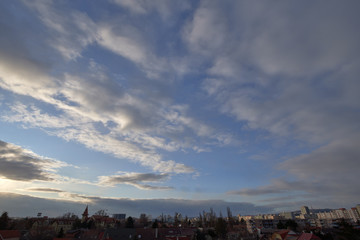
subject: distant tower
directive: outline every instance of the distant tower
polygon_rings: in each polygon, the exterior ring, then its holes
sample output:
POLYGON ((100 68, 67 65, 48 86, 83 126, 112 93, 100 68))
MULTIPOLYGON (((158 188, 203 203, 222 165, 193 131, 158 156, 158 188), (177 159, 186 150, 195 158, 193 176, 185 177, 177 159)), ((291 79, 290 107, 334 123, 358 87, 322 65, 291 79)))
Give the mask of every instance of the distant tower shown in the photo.
POLYGON ((302 206, 301 209, 301 213, 305 215, 305 214, 308 215, 310 214, 310 211, 308 207, 306 206, 302 206))
POLYGON ((88 219, 88 205, 87 205, 82 215, 82 222, 86 222, 88 219))

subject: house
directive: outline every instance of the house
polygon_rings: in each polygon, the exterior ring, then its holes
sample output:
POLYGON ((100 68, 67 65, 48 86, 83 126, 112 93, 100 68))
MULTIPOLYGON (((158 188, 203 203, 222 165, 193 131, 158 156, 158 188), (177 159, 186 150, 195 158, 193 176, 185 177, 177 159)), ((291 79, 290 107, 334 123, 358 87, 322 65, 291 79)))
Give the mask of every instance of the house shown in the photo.
POLYGON ((0 239, 3 240, 19 240, 21 236, 21 234, 19 230, 0 230, 0 239))
POLYGON ((118 221, 114 218, 111 218, 107 216, 102 216, 94 215, 89 219, 92 220, 95 224, 96 228, 114 228, 116 226, 117 222, 118 221))
POLYGON ((65 233, 72 229, 73 223, 74 225, 75 220, 71 219, 55 219, 52 223, 51 225, 57 235, 63 228, 63 233, 65 233))

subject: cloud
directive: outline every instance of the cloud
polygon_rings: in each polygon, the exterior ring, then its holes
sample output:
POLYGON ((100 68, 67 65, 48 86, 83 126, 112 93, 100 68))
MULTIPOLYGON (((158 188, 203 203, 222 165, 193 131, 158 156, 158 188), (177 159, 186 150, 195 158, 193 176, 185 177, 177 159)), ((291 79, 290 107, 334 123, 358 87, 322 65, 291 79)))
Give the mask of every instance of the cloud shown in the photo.
POLYGON ((185 28, 183 36, 193 54, 202 53, 205 62, 211 56, 212 61, 209 68, 205 69, 209 75, 203 82, 203 88, 209 95, 209 100, 217 105, 220 112, 232 116, 252 129, 264 129, 275 135, 295 137, 305 141, 323 142, 351 133, 358 125, 360 115, 353 112, 355 102, 360 100, 358 95, 348 89, 359 89, 359 83, 354 80, 358 74, 359 60, 359 48, 354 39, 360 39, 352 18, 358 18, 353 10, 355 2, 345 6, 332 1, 326 10, 316 3, 306 3, 294 8, 293 4, 276 4, 239 2, 227 4, 205 1, 200 4, 193 18, 185 28), (327 27, 331 22, 337 26, 331 29, 327 27), (235 31, 231 22, 237 25, 235 31))
MULTIPOLYGON (((335 141, 316 149, 312 152, 288 159, 278 164, 278 168, 283 170, 295 180, 276 179, 272 180, 271 184, 254 188, 246 188, 229 192, 228 194, 238 194, 244 196, 255 196, 274 195, 278 196, 280 201, 282 195, 290 195, 302 198, 305 195, 307 199, 303 201, 318 203, 319 199, 332 199, 332 204, 339 205, 345 205, 350 206, 356 204, 357 200, 360 196, 356 185, 358 168, 358 160, 360 156, 359 147, 359 135, 348 136, 348 139, 343 139, 335 141)), ((282 198, 286 202, 286 198, 282 198)))
POLYGON ((359 194, 354 184, 356 175, 359 144, 358 130, 360 126, 359 104, 360 100, 359 95, 350 89, 360 89, 359 82, 355 80, 359 74, 360 64, 359 54, 360 49, 356 41, 360 41, 360 37, 353 20, 359 18, 353 9, 360 5, 356 2, 344 5, 332 0, 325 10, 320 4, 313 2, 290 4, 275 4, 239 2, 227 4, 205 1, 200 4, 193 18, 184 29, 183 37, 192 53, 202 55, 205 63, 210 57, 209 66, 205 69, 209 75, 203 81, 202 88, 207 94, 210 104, 217 107, 219 112, 235 118, 243 129, 265 131, 273 143, 281 139, 290 142, 295 140, 307 146, 306 153, 293 157, 283 156, 278 161, 283 163, 272 165, 279 170, 277 179, 272 180, 270 184, 252 188, 245 188, 228 193, 255 198, 263 198, 269 195, 279 197, 291 194, 299 198, 308 193, 311 200, 333 198, 332 204, 345 205, 355 204, 359 194), (235 31, 232 25, 237 26, 235 31))
POLYGON ((60 161, 42 157, 28 150, 22 148, 13 144, 7 143, 0 140, 0 176, 7 179, 18 181, 54 181, 59 177, 56 173, 57 169, 64 167, 69 166, 67 163, 60 161))
POLYGON ((2 208, 9 212, 9 216, 36 216, 37 212, 42 212, 44 216, 56 217, 61 215, 65 212, 73 212, 79 216, 85 209, 84 200, 89 206, 90 215, 99 209, 108 209, 109 214, 118 213, 121 208, 121 213, 125 213, 129 216, 138 217, 142 212, 156 217, 162 214, 168 214, 173 216, 174 212, 178 212, 185 216, 194 217, 204 210, 209 211, 211 207, 216 213, 225 212, 227 207, 231 209, 234 215, 239 213, 242 215, 264 213, 271 213, 274 209, 270 207, 255 206, 254 204, 243 202, 228 202, 220 200, 196 200, 174 199, 138 199, 138 200, 123 198, 113 198, 89 197, 83 196, 83 202, 79 202, 49 199, 39 198, 16 194, 6 193, 0 193, 0 200, 4 203, 2 208))
POLYGON ((123 7, 125 7, 127 8, 133 12, 138 14, 142 14, 146 13, 146 10, 142 3, 139 2, 141 1, 137 1, 121 0, 114 0, 113 2, 123 7))
POLYGON ((4 57, 5 64, 0 66, 0 87, 10 92, 24 96, 29 96, 35 100, 30 103, 6 103, 10 111, 2 113, 2 120, 21 123, 25 127, 44 129, 47 133, 71 141, 75 141, 83 144, 89 148, 139 163, 156 171, 188 173, 195 171, 191 167, 169 160, 163 160, 157 150, 175 151, 190 149, 197 151, 209 150, 210 146, 227 144, 234 140, 230 134, 223 133, 189 116, 187 110, 172 102, 166 95, 168 84, 159 82, 162 78, 145 78, 136 85, 125 86, 113 76, 108 69, 92 60, 80 60, 83 51, 96 43, 131 61, 151 75, 166 72, 173 71, 172 62, 156 56, 147 44, 147 40, 141 31, 135 27, 123 23, 121 27, 113 22, 102 21, 94 22, 87 14, 73 10, 65 11, 67 4, 57 7, 51 2, 39 1, 25 4, 29 9, 22 7, 23 14, 30 18, 42 38, 37 40, 37 35, 28 34, 27 38, 18 36, 22 29, 17 24, 15 29, 10 23, 18 21, 17 15, 8 10, 7 17, 14 21, 1 21, 8 29, 12 29, 1 42, 1 51, 8 51, 8 57, 4 57), (78 72, 71 71, 65 72, 61 71, 69 61, 78 66, 77 61, 83 61, 87 67, 78 72), (43 45, 42 51, 34 51, 28 46, 32 41, 43 45), (197 146, 197 137, 207 139, 206 146, 197 146), (65 58, 47 58, 54 55, 54 51, 65 58), (43 52, 47 57, 43 58, 39 52, 43 52), (39 20, 34 16, 34 12, 38 14, 39 20))
MULTIPOLYGON (((19 94, 31 94, 37 91, 37 96, 40 100, 45 95, 52 94, 54 85, 55 87, 56 85, 48 75, 48 71, 51 69, 51 65, 47 56, 40 57, 37 55, 38 47, 28 47, 36 42, 41 46, 45 37, 41 29, 33 29, 31 24, 36 24, 36 20, 25 13, 24 16, 28 21, 22 21, 14 16, 16 15, 9 5, 5 4, 1 4, 0 29, 0 87, 10 91, 14 90, 19 94)), ((24 11, 23 7, 20 2, 15 4, 18 11, 24 11)))
MULTIPOLYGON (((354 9, 360 5, 356 1, 342 6, 337 1, 331 1, 326 9, 320 4, 314 2, 277 4, 244 2, 227 3, 212 1, 202 1, 195 13, 193 18, 184 29, 183 37, 191 50, 205 55, 214 57, 214 65, 212 70, 223 70, 219 66, 225 63, 237 63, 231 67, 246 71, 247 66, 256 68, 268 74, 284 74, 292 76, 307 76, 325 71, 331 70, 358 56, 356 42, 359 38, 360 34, 353 31, 356 27, 353 20, 358 18, 354 9), (335 26, 330 29, 328 24, 335 26), (352 52, 355 46, 356 51, 352 52)), ((233 69, 229 72, 239 73, 233 69)), ((225 67, 229 68, 229 64, 224 64, 225 67)))
MULTIPOLYGON (((161 156, 152 150, 148 150, 140 147, 130 141, 129 142, 131 135, 125 133, 125 137, 128 136, 126 140, 120 140, 116 137, 122 137, 122 131, 114 129, 108 134, 104 135, 98 133, 98 131, 91 121, 91 120, 82 115, 79 115, 75 112, 69 112, 69 114, 64 116, 52 116, 50 117, 41 113, 35 106, 25 107, 23 104, 19 104, 11 109, 17 113, 13 115, 9 114, 3 119, 12 122, 20 122, 24 124, 28 127, 39 127, 46 128, 46 131, 69 141, 77 141, 92 149, 113 155, 119 158, 126 158, 140 163, 145 166, 161 172, 190 173, 194 171, 192 168, 170 160, 164 161, 161 156)), ((151 143, 153 138, 149 136, 147 143, 151 143)))
POLYGON ((138 63, 142 63, 147 60, 146 51, 141 44, 136 43, 133 38, 127 38, 129 37, 119 35, 117 36, 112 29, 107 27, 104 27, 99 30, 100 37, 99 44, 118 54, 127 58, 134 62, 138 63))
POLYGON ((44 1, 37 1, 33 2, 25 2, 25 4, 35 11, 39 18, 47 28, 52 30, 50 37, 48 40, 49 44, 61 54, 66 60, 73 60, 81 56, 81 53, 85 47, 91 44, 95 41, 97 36, 95 23, 84 13, 72 10, 69 14, 64 15, 61 8, 56 8, 52 2, 44 1))
POLYGON ((350 136, 346 139, 336 140, 327 145, 321 147, 308 154, 304 154, 285 161, 280 164, 279 168, 287 171, 301 179, 308 179, 310 178, 315 181, 338 180, 346 178, 347 181, 355 180, 357 170, 358 162, 360 155, 359 142, 360 138, 357 136, 350 136), (342 173, 348 173, 345 175, 342 173))
POLYGON ((147 190, 168 190, 172 189, 172 187, 162 186, 153 186, 145 184, 142 183, 145 182, 160 182, 165 180, 169 178, 169 174, 162 173, 162 174, 147 173, 143 173, 127 172, 129 173, 122 172, 118 172, 118 174, 109 176, 102 176, 98 177, 99 179, 99 185, 104 186, 102 185, 109 186, 114 186, 120 184, 126 184, 131 185, 140 189, 147 190))
MULTIPOLYGON (((57 3, 42 1, 31 2, 25 4, 36 13, 43 24, 47 27, 49 34, 47 43, 60 53, 66 61, 76 61, 76 59, 82 57, 82 52, 93 45, 97 44, 102 47, 118 55, 123 57, 137 65, 148 77, 157 81, 162 81, 160 75, 170 71, 175 72, 179 69, 179 74, 182 70, 179 68, 179 58, 169 59, 159 57, 154 53, 155 49, 149 45, 149 38, 143 34, 143 24, 135 26, 121 17, 115 18, 111 21, 104 17, 100 18, 105 20, 94 21, 86 13, 70 9, 72 7, 62 4, 60 8, 57 3), (117 24, 120 20, 122 24, 117 24)), ((152 1, 145 1, 147 4, 140 4, 135 1, 115 1, 115 3, 126 7, 138 13, 145 11, 145 8, 156 9, 164 19, 164 23, 171 22, 167 19, 174 17, 174 13, 187 9, 187 3, 170 4, 166 1, 154 4, 152 1)))
POLYGON ((296 177, 303 183, 302 189, 315 195, 319 194, 333 197, 331 198, 342 200, 345 198, 352 202, 356 201, 360 196, 357 187, 352 183, 356 182, 358 169, 358 160, 360 156, 359 145, 359 135, 351 136, 350 134, 347 139, 338 139, 307 154, 304 154, 287 160, 279 164, 279 168, 286 171, 290 174, 296 177))
POLYGON ((64 192, 63 190, 52 188, 28 188, 25 190, 36 192, 43 192, 56 193, 60 193, 64 192))
POLYGON ((184 11, 189 9, 190 5, 189 1, 174 2, 170 2, 165 0, 156 1, 156 2, 149 0, 137 0, 133 1, 129 0, 112 0, 113 3, 123 8, 128 9, 132 13, 140 15, 149 14, 154 12, 160 15, 162 19, 165 23, 171 21, 173 21, 174 15, 178 15, 184 11))
POLYGON ((226 43, 226 39, 228 35, 227 30, 229 30, 227 25, 226 18, 217 8, 218 6, 214 6, 214 4, 203 1, 199 8, 195 12, 193 18, 185 27, 183 31, 183 38, 188 44, 191 50, 202 54, 206 56, 213 55, 223 50, 226 43))

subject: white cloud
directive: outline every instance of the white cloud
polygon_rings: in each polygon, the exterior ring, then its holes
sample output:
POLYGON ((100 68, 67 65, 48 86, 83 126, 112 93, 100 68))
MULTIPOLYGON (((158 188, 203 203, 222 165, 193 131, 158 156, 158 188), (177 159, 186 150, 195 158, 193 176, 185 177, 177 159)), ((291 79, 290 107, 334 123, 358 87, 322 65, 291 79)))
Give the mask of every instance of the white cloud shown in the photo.
POLYGON ((197 9, 191 22, 184 28, 183 37, 193 51, 199 52, 205 55, 212 55, 222 51, 224 46, 227 35, 227 26, 225 18, 217 11, 217 9, 212 7, 212 4, 204 3, 197 9))
POLYGON ((122 0, 113 0, 113 2, 123 7, 125 7, 132 11, 133 12, 138 14, 142 14, 146 13, 146 10, 144 5, 145 1, 140 1, 122 0))
MULTIPOLYGON (((163 58, 156 56, 153 49, 149 46, 148 41, 142 30, 125 22, 117 23, 122 19, 118 19, 111 22, 107 21, 94 21, 85 13, 73 10, 64 10, 63 7, 57 7, 54 3, 43 1, 38 1, 26 4, 36 12, 43 23, 49 30, 50 39, 47 43, 55 49, 67 60, 71 60, 76 61, 77 58, 82 57, 82 52, 90 46, 96 43, 108 50, 133 62, 152 79, 161 80, 160 75, 170 71, 177 72, 178 66, 174 66, 174 62, 179 62, 177 58, 171 59, 163 58)), ((165 19, 171 16, 170 11, 172 4, 168 4, 167 1, 160 4, 154 4, 151 0, 147 5, 151 8, 157 9, 165 19)), ((118 4, 120 3, 133 9, 138 9, 135 11, 140 11, 142 4, 137 4, 137 2, 119 1, 118 4)), ((174 4, 182 6, 187 4, 174 4)), ((179 74, 183 71, 180 67, 179 74)), ((173 8, 178 10, 183 8, 173 8)))
POLYGON ((72 10, 64 14, 63 10, 59 7, 54 6, 53 2, 45 1, 35 1, 33 2, 25 2, 29 7, 35 10, 41 20, 52 32, 48 43, 62 55, 66 60, 74 60, 79 57, 81 57, 81 53, 85 47, 94 42, 97 37, 96 29, 97 29, 95 24, 86 14, 72 10))
POLYGON ((120 55, 136 63, 142 63, 146 61, 146 50, 142 48, 143 44, 137 44, 134 40, 129 38, 125 36, 117 35, 113 32, 111 28, 107 27, 103 27, 99 29, 100 40, 99 38, 99 44, 120 55))
POLYGON ((180 163, 169 160, 170 161, 164 161, 161 156, 152 150, 147 150, 128 140, 120 140, 117 138, 122 137, 121 132, 116 131, 105 135, 99 134, 91 120, 81 115, 84 121, 75 120, 77 115, 72 115, 71 111, 69 115, 59 116, 51 116, 42 113, 34 107, 27 108, 23 105, 19 105, 13 109, 17 111, 15 115, 8 115, 4 120, 23 123, 26 127, 39 127, 44 128, 50 134, 52 134, 62 138, 68 141, 75 141, 83 144, 90 149, 92 149, 109 154, 111 154, 122 159, 128 159, 139 163, 156 171, 163 172, 186 173, 190 173, 194 171, 192 168, 180 163))
POLYGON ((174 18, 174 16, 190 8, 190 3, 186 0, 177 2, 162 0, 157 1, 145 0, 112 0, 113 3, 117 5, 127 9, 131 12, 135 14, 143 15, 145 14, 149 14, 153 12, 160 15, 164 22, 165 23, 171 21, 171 18, 174 18))

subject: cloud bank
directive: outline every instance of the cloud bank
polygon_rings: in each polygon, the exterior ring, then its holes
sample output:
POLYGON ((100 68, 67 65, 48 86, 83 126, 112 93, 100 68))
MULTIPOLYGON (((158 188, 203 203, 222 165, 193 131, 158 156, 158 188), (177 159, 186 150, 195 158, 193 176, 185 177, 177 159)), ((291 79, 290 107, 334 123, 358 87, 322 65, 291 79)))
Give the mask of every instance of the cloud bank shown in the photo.
POLYGON ((8 210, 9 216, 36 216, 37 212, 42 212, 44 216, 60 216, 64 213, 69 211, 79 215, 83 212, 87 204, 89 205, 89 213, 92 214, 101 209, 107 209, 110 214, 117 213, 126 213, 128 216, 139 217, 142 212, 151 215, 155 218, 163 213, 173 216, 176 211, 184 216, 198 216, 198 212, 209 211, 211 207, 217 214, 226 212, 226 208, 229 206, 233 213, 252 214, 270 212, 274 210, 269 207, 264 207, 256 206, 250 203, 232 202, 228 202, 220 200, 203 200, 163 199, 149 199, 145 200, 101 198, 97 197, 83 197, 91 201, 86 203, 78 203, 67 201, 63 201, 32 197, 24 195, 5 193, 0 193, 0 199, 4 203, 3 208, 8 210), (16 203, 16 207, 11 203, 16 203))

